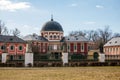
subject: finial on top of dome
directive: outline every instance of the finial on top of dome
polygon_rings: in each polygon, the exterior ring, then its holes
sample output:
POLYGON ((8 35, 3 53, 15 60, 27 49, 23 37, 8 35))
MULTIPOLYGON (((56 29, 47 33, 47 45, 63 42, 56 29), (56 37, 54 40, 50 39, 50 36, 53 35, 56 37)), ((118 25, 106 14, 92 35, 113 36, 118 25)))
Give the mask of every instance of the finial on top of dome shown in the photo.
POLYGON ((51 15, 51 21, 53 21, 53 15, 51 15))

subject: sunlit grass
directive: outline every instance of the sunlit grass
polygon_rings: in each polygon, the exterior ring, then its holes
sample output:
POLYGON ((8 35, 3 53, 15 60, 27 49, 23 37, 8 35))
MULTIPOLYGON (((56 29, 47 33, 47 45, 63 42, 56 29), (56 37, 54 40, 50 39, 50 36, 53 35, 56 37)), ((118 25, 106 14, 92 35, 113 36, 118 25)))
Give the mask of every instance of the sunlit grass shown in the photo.
POLYGON ((39 68, 0 68, 0 80, 120 80, 120 67, 47 67, 41 68, 41 67, 39 68))

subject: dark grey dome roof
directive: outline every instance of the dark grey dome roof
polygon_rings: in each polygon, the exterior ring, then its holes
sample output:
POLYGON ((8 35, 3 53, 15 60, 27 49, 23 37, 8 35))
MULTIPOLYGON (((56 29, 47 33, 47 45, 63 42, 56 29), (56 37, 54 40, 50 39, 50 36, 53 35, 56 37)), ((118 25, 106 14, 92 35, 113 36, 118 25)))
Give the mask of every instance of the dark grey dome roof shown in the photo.
POLYGON ((41 30, 42 31, 62 31, 63 32, 62 26, 57 22, 55 20, 54 22, 52 18, 51 21, 46 22, 43 26, 41 30))

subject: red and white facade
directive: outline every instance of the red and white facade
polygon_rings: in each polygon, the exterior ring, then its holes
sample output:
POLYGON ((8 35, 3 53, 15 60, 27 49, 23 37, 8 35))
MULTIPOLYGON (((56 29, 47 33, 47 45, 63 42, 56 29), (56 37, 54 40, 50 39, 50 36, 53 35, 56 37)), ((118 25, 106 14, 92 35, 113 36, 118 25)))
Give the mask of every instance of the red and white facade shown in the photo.
POLYGON ((117 38, 113 38, 107 42, 104 46, 104 52, 106 56, 106 59, 120 59, 120 37, 115 37, 117 38))
POLYGON ((65 41, 67 45, 67 52, 73 54, 83 54, 87 55, 88 52, 89 40, 82 36, 67 36, 69 37, 65 37, 65 41))
POLYGON ((83 54, 81 53, 87 54, 88 52, 88 43, 86 42, 67 42, 67 52, 75 54, 73 53, 81 54, 79 53, 83 54))
POLYGON ((4 58, 8 60, 24 60, 24 58, 26 51, 26 42, 23 40, 15 36, 12 36, 0 35, 0 54, 1 58, 0 56, 1 60, 0 58, 1 61, 3 59, 4 61, 4 58), (3 58, 2 54, 3 55, 6 54, 6 58, 5 55, 3 58))
POLYGON ((4 53, 5 50, 1 48, 3 47, 1 46, 5 46, 6 44, 6 51, 8 54, 9 55, 24 55, 26 52, 26 44, 24 43, 9 43, 3 44, 5 43, 0 42, 0 54, 4 53), (12 47, 13 47, 13 48, 12 49, 12 47))

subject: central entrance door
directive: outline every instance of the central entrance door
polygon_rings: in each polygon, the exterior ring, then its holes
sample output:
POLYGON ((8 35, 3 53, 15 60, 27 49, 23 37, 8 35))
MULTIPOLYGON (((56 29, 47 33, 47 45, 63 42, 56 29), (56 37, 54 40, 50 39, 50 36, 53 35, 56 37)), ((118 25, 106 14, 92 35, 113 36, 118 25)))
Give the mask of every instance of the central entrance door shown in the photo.
POLYGON ((54 58, 57 59, 61 59, 61 53, 57 52, 54 53, 54 58))
POLYGON ((55 53, 55 59, 59 59, 59 53, 55 53))

